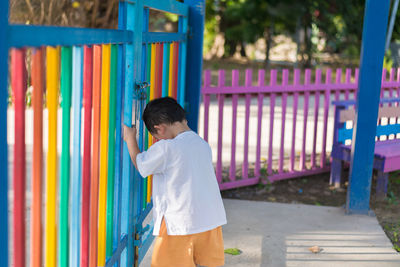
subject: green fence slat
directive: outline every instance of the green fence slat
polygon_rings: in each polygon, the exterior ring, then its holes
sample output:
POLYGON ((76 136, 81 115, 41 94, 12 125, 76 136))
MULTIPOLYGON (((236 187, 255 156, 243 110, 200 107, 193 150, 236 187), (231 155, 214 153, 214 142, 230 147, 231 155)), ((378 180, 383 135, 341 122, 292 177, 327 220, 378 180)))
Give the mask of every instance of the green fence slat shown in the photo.
POLYGON ((114 194, 114 187, 115 165, 115 140, 116 118, 116 111, 117 71, 117 46, 112 44, 111 49, 111 54, 110 77, 110 89, 109 122, 109 133, 108 164, 107 193, 107 199, 106 222, 106 257, 111 257, 113 253, 113 234, 114 194))
POLYGON ((70 169, 70 123, 71 101, 72 79, 72 47, 61 47, 61 74, 60 78, 62 118, 62 148, 61 157, 60 180, 60 210, 59 233, 59 267, 68 267, 69 251, 69 231, 68 227, 69 199, 70 169))

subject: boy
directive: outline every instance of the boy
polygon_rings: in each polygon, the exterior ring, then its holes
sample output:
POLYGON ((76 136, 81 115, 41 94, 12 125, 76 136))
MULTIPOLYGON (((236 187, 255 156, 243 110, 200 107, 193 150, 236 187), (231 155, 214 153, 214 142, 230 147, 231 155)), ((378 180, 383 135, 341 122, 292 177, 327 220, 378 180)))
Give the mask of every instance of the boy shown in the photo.
POLYGON ((146 151, 141 153, 136 140, 136 128, 124 126, 124 139, 127 144, 131 159, 143 178, 153 174, 153 203, 154 235, 158 236, 155 242, 151 267, 190 267, 198 265, 205 266, 224 266, 224 250, 221 225, 226 224, 226 216, 212 162, 212 156, 210 147, 207 143, 188 127, 183 108, 173 98, 165 97, 149 101, 143 113, 143 120, 150 133, 159 141, 155 143, 146 151))

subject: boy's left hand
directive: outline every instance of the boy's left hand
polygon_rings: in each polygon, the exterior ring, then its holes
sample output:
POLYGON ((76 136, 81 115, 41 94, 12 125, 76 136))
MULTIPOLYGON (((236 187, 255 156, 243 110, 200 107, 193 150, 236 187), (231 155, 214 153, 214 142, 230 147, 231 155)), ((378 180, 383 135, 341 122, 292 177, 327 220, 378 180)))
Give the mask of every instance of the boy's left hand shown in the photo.
POLYGON ((135 125, 131 126, 133 127, 129 127, 125 125, 124 126, 124 130, 123 137, 125 142, 130 142, 128 141, 136 140, 136 133, 137 131, 135 125))

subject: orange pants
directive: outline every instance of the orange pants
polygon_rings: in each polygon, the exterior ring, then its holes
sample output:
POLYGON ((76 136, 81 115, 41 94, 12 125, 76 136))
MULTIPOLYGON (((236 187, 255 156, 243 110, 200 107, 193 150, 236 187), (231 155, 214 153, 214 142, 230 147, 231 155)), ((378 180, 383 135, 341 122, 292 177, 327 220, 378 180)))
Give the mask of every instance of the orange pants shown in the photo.
POLYGON ((159 234, 156 239, 152 257, 151 267, 193 267, 197 265, 210 267, 223 266, 224 264, 224 249, 222 231, 222 227, 220 226, 214 229, 202 233, 187 235, 168 235, 165 222, 163 219, 162 221, 159 234))

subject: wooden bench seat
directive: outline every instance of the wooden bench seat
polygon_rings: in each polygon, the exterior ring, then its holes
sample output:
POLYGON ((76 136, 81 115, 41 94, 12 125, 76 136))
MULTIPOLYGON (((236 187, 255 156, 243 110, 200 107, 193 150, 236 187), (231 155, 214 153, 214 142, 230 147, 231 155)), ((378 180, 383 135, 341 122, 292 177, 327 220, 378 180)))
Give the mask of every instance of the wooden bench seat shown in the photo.
MULTIPOLYGON (((380 101, 382 105, 386 104, 387 106, 382 106, 379 111, 377 132, 375 146, 373 167, 377 172, 377 196, 381 198, 385 197, 387 192, 388 174, 393 171, 400 170, 400 139, 397 139, 400 133, 400 126, 398 118, 400 115, 400 107, 393 105, 400 102, 399 98, 393 99, 384 99, 380 101), (387 118, 388 124, 381 124, 382 118, 387 118), (381 136, 386 136, 387 140, 379 140, 381 136)), ((354 122, 355 112, 351 107, 355 105, 355 101, 336 101, 332 103, 336 106, 335 114, 334 133, 334 137, 332 149, 331 182, 338 188, 341 183, 342 161, 350 162, 351 158, 351 144, 345 144, 347 139, 351 141, 353 129, 345 127, 349 121, 354 122)))

